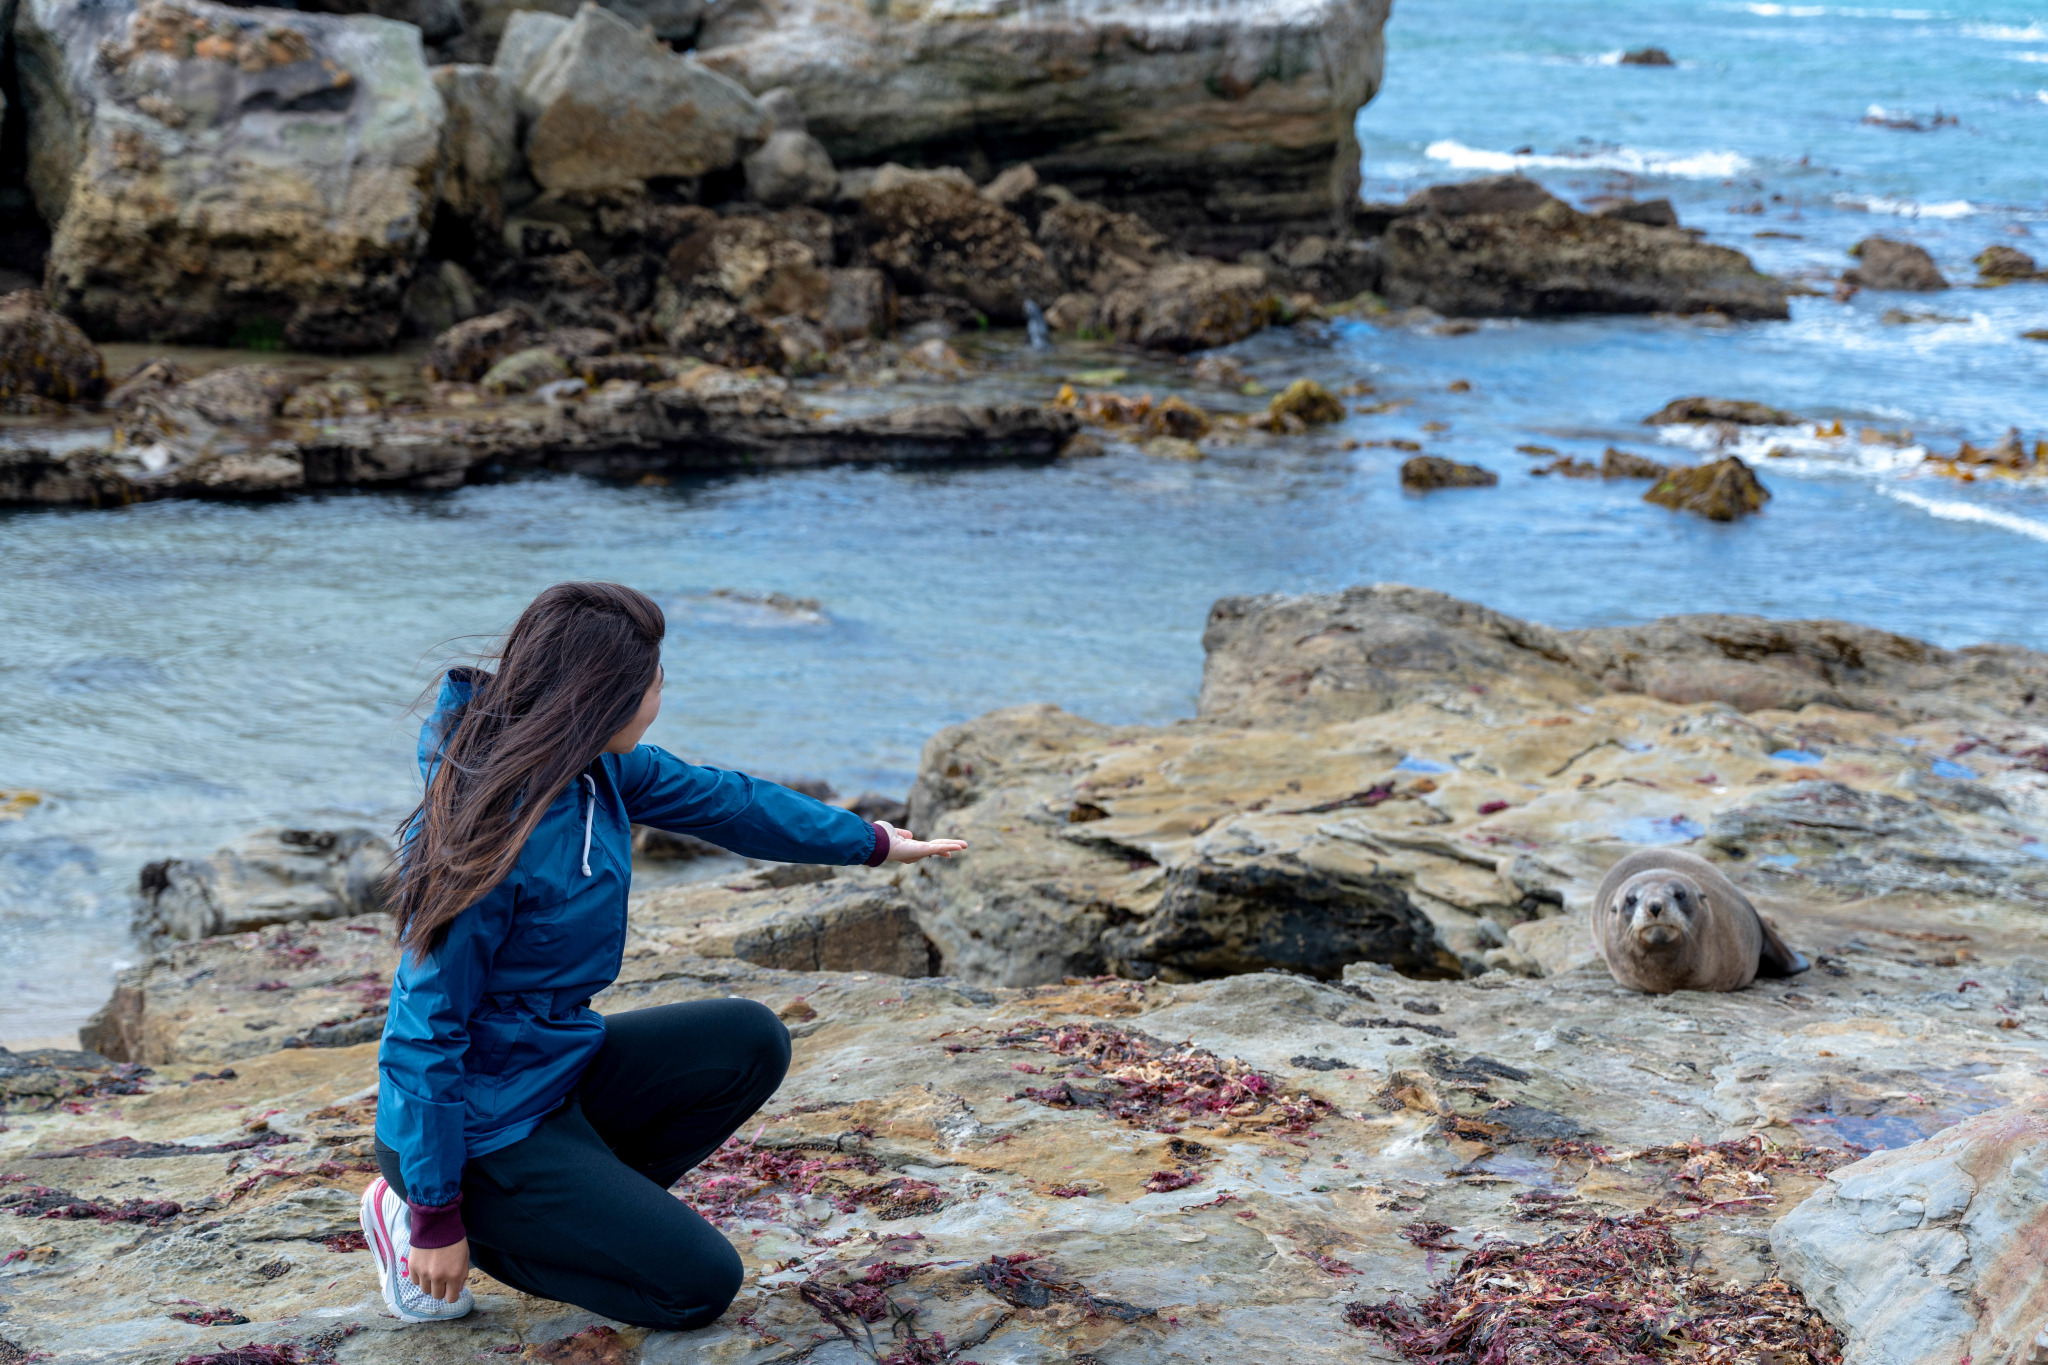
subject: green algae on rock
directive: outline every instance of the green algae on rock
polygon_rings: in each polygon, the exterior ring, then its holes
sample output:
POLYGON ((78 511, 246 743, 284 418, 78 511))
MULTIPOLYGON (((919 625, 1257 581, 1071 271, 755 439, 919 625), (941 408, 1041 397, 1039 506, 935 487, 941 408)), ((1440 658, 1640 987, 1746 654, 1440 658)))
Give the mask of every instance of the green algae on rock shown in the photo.
POLYGON ((1666 469, 1657 482, 1644 496, 1644 500, 1676 510, 1696 512, 1710 520, 1728 522, 1761 510, 1771 495, 1750 467, 1737 456, 1729 455, 1718 461, 1702 466, 1681 466, 1666 469))

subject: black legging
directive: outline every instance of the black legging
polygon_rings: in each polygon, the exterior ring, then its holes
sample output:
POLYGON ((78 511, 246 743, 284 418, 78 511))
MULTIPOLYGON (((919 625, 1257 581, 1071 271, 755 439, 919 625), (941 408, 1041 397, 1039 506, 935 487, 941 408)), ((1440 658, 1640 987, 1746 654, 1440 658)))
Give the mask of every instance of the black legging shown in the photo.
MULTIPOLYGON (((535 1296, 572 1304, 622 1322, 653 1328, 690 1330, 712 1323, 734 1299, 743 1281, 742 1261, 727 1239, 667 1188, 710 1154, 774 1093, 788 1069, 789 1033, 771 1011, 752 1000, 727 999, 666 1005, 608 1016, 606 1040, 569 1099, 526 1139, 466 1162, 461 1210, 474 1264, 501 1282, 535 1296)), ((375 1150, 383 1176, 402 1198, 405 1191, 397 1152, 379 1141, 375 1150)))

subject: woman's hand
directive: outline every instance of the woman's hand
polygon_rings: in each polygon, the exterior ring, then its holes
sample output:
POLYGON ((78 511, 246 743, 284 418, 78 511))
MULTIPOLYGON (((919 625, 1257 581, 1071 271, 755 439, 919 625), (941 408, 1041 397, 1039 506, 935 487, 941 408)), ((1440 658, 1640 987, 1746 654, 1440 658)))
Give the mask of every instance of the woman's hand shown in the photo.
POLYGON ((932 855, 948 858, 968 848, 965 841, 955 839, 919 840, 907 830, 900 829, 885 821, 877 822, 888 833, 889 847, 884 861, 898 863, 914 863, 932 855))
POLYGON ((470 1266, 466 1238, 447 1246, 436 1248, 412 1248, 409 1257, 409 1278, 419 1287, 435 1297, 450 1303, 458 1302, 470 1266))

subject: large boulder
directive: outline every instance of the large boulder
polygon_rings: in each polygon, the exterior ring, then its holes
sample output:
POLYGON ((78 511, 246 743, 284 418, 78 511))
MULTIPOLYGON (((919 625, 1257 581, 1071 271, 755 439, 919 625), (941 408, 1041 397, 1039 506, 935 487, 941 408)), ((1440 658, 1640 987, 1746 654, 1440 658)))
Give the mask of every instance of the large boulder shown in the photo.
POLYGON ((1393 305, 1426 307, 1451 317, 1530 316, 1581 313, 1717 313, 1744 319, 1789 317, 1786 284, 1757 271, 1748 257, 1732 249, 1704 244, 1685 230, 1580 213, 1525 178, 1512 176, 1426 189, 1397 207, 1366 210, 1361 220, 1368 228, 1380 227, 1381 291, 1393 305))
POLYGON ((1865 239, 1852 248, 1850 254, 1858 259, 1859 265, 1843 274, 1844 282, 1858 287, 1884 291, 1933 292, 1948 289, 1950 285, 1925 249, 1915 244, 1874 236, 1865 239))
POLYGON ((1863 1365, 1930 1365, 1961 1360, 2030 1360, 2035 1337, 2048 1322, 2048 1274, 2038 1250, 2048 1233, 2048 1097, 2036 1097, 1971 1118, 1927 1140, 1878 1152, 1829 1174, 1823 1187, 1774 1225, 1770 1239, 1783 1276, 1847 1334, 1845 1357, 1863 1365))
POLYGON ((819 264, 815 236, 802 230, 816 211, 799 210, 778 220, 737 217, 724 219, 682 241, 671 251, 653 315, 653 326, 673 350, 732 366, 756 365, 779 370, 804 357, 790 355, 782 342, 788 319, 800 319, 814 327, 827 321, 835 292, 832 272, 819 264))
POLYGON ((426 67, 418 29, 388 20, 233 8, 200 0, 27 0, 15 26, 17 62, 29 125, 29 181, 41 213, 55 227, 46 280, 55 305, 101 338, 136 337, 203 343, 283 343, 301 349, 364 349, 388 346, 398 334, 404 292, 428 233, 438 173, 444 107, 426 67))
POLYGON ((147 865, 140 876, 134 930, 139 940, 152 945, 171 940, 193 940, 294 922, 345 918, 373 911, 381 906, 382 884, 391 866, 391 845, 369 830, 269 829, 245 836, 205 859, 170 859, 147 865))
POLYGON ((718 7, 697 36, 704 62, 756 91, 793 88, 810 128, 839 163, 982 164, 1030 159, 1044 176, 1119 211, 1137 212, 1186 247, 1230 254, 1266 245, 1278 224, 1327 220, 1355 198, 1359 180, 1355 117, 1381 83, 1388 0, 1315 0, 1292 6, 1191 8, 1173 0, 1129 0, 1112 8, 935 5, 875 8, 856 0, 760 0, 718 7))
POLYGON ((102 354, 73 322, 51 309, 45 294, 36 290, 22 290, 0 297, 0 407, 31 408, 39 399, 62 404, 99 398, 107 390, 102 354))
POLYGON ((964 299, 995 321, 1016 324, 1023 322, 1025 302, 1050 303, 1061 291, 1059 279, 1021 218, 979 194, 965 175, 909 172, 890 166, 878 175, 861 202, 861 224, 870 258, 906 293, 948 295, 964 299))
POLYGON ((696 177, 735 165, 766 140, 773 128, 767 115, 745 89, 595 4, 585 2, 571 22, 534 62, 518 90, 528 165, 533 178, 547 190, 596 189, 667 177, 696 177))

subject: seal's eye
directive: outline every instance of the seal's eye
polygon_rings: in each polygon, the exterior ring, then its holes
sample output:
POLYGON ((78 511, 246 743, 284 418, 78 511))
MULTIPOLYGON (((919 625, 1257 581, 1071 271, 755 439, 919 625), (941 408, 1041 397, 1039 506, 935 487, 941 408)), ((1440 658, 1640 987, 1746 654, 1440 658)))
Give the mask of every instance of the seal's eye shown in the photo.
POLYGON ((1631 911, 1636 908, 1638 900, 1637 893, 1631 892, 1626 897, 1623 903, 1618 909, 1623 909, 1631 911))
POLYGON ((1672 898, 1675 904, 1682 906, 1687 902, 1687 895, 1684 889, 1677 887, 1672 887, 1671 892, 1672 898))

